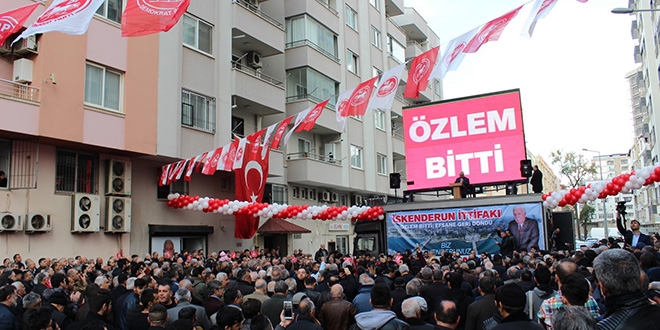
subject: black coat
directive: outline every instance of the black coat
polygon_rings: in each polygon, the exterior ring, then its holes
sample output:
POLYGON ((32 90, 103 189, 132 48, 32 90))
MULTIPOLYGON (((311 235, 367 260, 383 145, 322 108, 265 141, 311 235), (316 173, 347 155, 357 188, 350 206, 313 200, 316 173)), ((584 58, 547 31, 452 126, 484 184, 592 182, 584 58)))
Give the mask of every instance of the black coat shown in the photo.
POLYGON ((539 170, 534 170, 532 176, 530 180, 530 184, 532 185, 532 189, 534 193, 542 193, 543 187, 542 180, 543 182, 543 175, 541 171, 539 170))

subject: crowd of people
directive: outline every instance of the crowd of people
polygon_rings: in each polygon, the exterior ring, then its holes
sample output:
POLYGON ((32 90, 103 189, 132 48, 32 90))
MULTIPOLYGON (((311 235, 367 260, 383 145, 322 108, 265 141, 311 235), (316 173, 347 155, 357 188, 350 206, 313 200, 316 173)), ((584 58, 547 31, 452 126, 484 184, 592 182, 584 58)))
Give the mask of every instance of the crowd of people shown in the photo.
POLYGON ((0 330, 102 330, 208 330, 227 329, 278 330, 413 329, 660 329, 660 270, 660 242, 637 249, 621 248, 606 241, 590 247, 582 247, 576 251, 514 251, 508 256, 471 253, 467 258, 447 251, 438 255, 423 250, 406 251, 397 256, 348 256, 326 250, 323 246, 315 253, 305 253, 300 250, 282 257, 277 250, 209 253, 203 251, 155 253, 151 255, 89 259, 85 257, 28 259, 24 261, 19 253, 3 261, 0 278, 0 330))

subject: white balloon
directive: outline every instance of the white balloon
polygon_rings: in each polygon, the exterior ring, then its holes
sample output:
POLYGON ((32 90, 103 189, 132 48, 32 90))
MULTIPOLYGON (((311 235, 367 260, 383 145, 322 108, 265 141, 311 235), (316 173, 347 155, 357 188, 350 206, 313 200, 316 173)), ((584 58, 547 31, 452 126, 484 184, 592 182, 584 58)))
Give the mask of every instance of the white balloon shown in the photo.
POLYGON ((189 210, 192 210, 194 206, 193 204, 189 204, 185 207, 189 210))
POLYGON ((196 207, 199 205, 199 201, 195 201, 191 204, 196 207))
POLYGON ((170 200, 174 199, 175 197, 176 196, 172 193, 170 193, 169 195, 168 193, 167 199, 170 200))
POLYGON ((226 213, 227 214, 229 214, 230 215, 234 213, 234 212, 233 208, 229 209, 228 209, 226 213))
POLYGON ((634 184, 630 181, 626 181, 628 182, 625 182, 624 187, 625 188, 629 190, 632 189, 633 185, 634 184))
POLYGON ((379 215, 378 218, 379 220, 383 220, 384 219, 384 215, 379 215))
POLYGON ((621 189, 621 193, 628 193, 630 190, 631 189, 626 186, 625 186, 621 189))
POLYGON ((650 173, 647 168, 643 168, 636 172, 637 175, 645 180, 650 176, 650 173))

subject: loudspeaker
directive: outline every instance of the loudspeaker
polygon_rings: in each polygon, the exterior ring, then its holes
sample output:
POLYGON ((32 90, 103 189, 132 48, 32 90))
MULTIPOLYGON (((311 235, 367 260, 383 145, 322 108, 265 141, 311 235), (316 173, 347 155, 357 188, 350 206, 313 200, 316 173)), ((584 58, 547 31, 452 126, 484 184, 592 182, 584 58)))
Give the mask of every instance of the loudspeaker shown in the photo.
POLYGON ((390 173, 389 175, 389 179, 390 189, 398 189, 400 188, 401 178, 401 174, 399 173, 390 173))
POLYGON ((517 184, 515 183, 507 183, 506 186, 506 195, 516 195, 517 193, 517 184))
POLYGON ((574 244, 574 239, 573 212, 561 211, 552 213, 552 227, 548 234, 551 248, 555 247, 563 250, 568 249, 572 250, 575 249, 574 244), (553 242, 553 234, 558 227, 560 229, 559 233, 555 233, 555 237, 553 242))
POLYGON ((521 159, 520 164, 521 177, 526 177, 528 178, 532 176, 532 170, 533 172, 531 160, 522 160, 521 159))

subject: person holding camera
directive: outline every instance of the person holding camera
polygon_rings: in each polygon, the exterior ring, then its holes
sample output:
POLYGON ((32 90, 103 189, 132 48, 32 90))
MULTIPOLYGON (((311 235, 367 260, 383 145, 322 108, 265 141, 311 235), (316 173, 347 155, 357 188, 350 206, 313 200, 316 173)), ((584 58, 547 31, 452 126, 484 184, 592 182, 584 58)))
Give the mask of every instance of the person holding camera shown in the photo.
POLYGON ((617 214, 616 221, 618 230, 624 237, 625 245, 633 249, 640 243, 647 245, 652 245, 651 237, 640 232, 640 222, 634 219, 630 221, 630 230, 626 229, 625 222, 625 205, 621 203, 617 206, 617 214))

